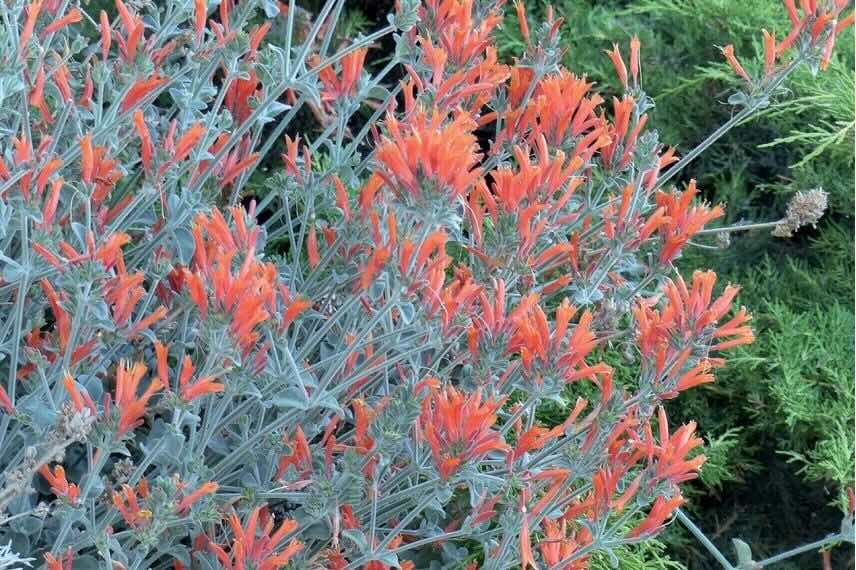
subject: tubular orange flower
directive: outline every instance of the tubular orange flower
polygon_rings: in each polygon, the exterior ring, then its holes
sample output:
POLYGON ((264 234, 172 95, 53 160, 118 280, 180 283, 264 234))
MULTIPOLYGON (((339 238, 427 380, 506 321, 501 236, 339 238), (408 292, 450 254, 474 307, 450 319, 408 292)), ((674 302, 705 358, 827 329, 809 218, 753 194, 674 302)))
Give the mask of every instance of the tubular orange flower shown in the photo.
POLYGON ((751 79, 743 67, 737 59, 734 53, 734 46, 730 44, 721 49, 721 50, 727 61, 735 73, 746 81, 751 83, 751 79))
POLYGON ((36 178, 36 183, 35 194, 37 198, 41 198, 43 191, 50 179, 63 165, 63 160, 59 158, 55 158, 48 161, 45 165, 39 172, 36 178))
POLYGON ((644 520, 631 530, 627 537, 630 538, 635 538, 653 533, 662 526, 666 519, 670 517, 679 506, 683 504, 684 498, 679 494, 671 498, 657 497, 653 506, 644 520))
POLYGON ((312 459, 311 451, 301 426, 297 426, 293 439, 285 439, 285 443, 292 449, 290 453, 281 457, 279 461, 275 479, 280 479, 286 474, 290 466, 294 466, 301 476, 307 476, 313 472, 312 459))
POLYGON ((504 441, 500 433, 492 429, 497 419, 496 412, 504 402, 488 399, 483 401, 480 389, 471 394, 465 394, 450 385, 441 390, 433 390, 431 396, 423 399, 419 420, 419 426, 431 448, 435 464, 442 479, 446 480, 459 469, 464 462, 473 460, 493 451, 507 453, 511 449, 504 441))
POLYGON ((204 32, 207 15, 207 0, 194 0, 194 25, 196 36, 196 43, 198 46, 201 42, 204 32))
POLYGON ((128 63, 132 63, 135 59, 138 46, 144 32, 144 24, 141 17, 136 14, 131 10, 120 0, 115 0, 115 4, 127 36, 125 37, 118 35, 117 39, 120 51, 124 59, 128 63))
POLYGON ((61 190, 64 184, 64 178, 61 176, 54 179, 51 184, 51 188, 45 201, 42 212, 42 221, 39 226, 44 229, 48 228, 53 224, 61 193, 61 190))
POLYGON ((150 171, 152 166, 153 148, 151 137, 147 126, 145 122, 144 114, 142 109, 137 109, 133 115, 133 120, 135 128, 140 139, 141 146, 140 151, 141 160, 145 170, 150 171))
POLYGON ((191 383, 190 379, 195 371, 191 360, 189 356, 185 355, 182 365, 181 373, 179 378, 180 392, 181 398, 188 402, 207 394, 223 392, 225 388, 223 384, 217 382, 213 376, 206 376, 198 379, 191 383))
POLYGON ((58 559, 49 552, 44 553, 44 558, 47 570, 73 570, 74 553, 71 547, 69 546, 64 554, 58 559))
POLYGON ((526 17, 526 10, 524 2, 521 0, 514 0, 514 5, 521 34, 525 43, 528 45, 531 43, 530 38, 530 34, 528 24, 526 17))
POLYGON ((460 115, 450 122, 446 122, 443 116, 435 113, 429 116, 422 111, 412 117, 404 127, 391 115, 387 121, 388 136, 383 137, 375 155, 383 168, 377 172, 392 191, 400 196, 405 192, 415 199, 419 199, 423 194, 424 180, 432 182, 436 192, 447 194, 450 199, 464 196, 481 174, 481 169, 476 166, 479 160, 478 146, 473 131, 476 126, 466 115, 460 115))
POLYGON ((63 99, 67 103, 71 103, 73 99, 72 91, 69 82, 70 77, 68 69, 64 64, 60 64, 56 69, 53 76, 54 82, 63 99))
POLYGON ((129 485, 125 484, 121 486, 121 491, 114 491, 112 494, 112 501, 114 506, 120 513, 125 522, 132 527, 137 527, 148 523, 152 516, 151 510, 141 509, 137 498, 138 490, 136 490, 129 485))
POLYGON ((41 287, 51 307, 59 335, 59 341, 60 349, 65 350, 71 333, 71 321, 65 309, 61 306, 59 296, 51 283, 44 277, 40 282, 41 287))
POLYGON ((121 436, 142 423, 142 418, 145 413, 148 402, 164 385, 159 378, 153 378, 141 396, 137 396, 140 381, 145 374, 147 369, 143 363, 136 363, 132 365, 125 361, 121 361, 116 372, 116 382, 115 401, 120 413, 117 435, 121 436))
POLYGON ((704 205, 690 207, 697 190, 695 180, 691 180, 685 191, 681 193, 672 193, 658 192, 656 199, 657 206, 662 207, 665 217, 658 230, 664 242, 660 255, 660 262, 665 265, 673 260, 692 236, 699 232, 707 223, 724 215, 724 209, 718 205, 711 208, 704 205))
POLYGON ((93 145, 91 134, 87 134, 80 139, 81 161, 81 177, 84 182, 94 184, 95 188, 92 194, 92 200, 97 204, 103 201, 110 193, 115 185, 122 177, 122 172, 117 169, 118 162, 112 159, 107 158, 107 151, 106 147, 93 145))
POLYGON ((196 122, 179 139, 176 144, 172 160, 175 162, 179 162, 185 159, 193 149, 205 135, 207 131, 201 122, 196 122))
POLYGON ((69 373, 65 372, 63 376, 63 384, 71 399, 72 404, 76 411, 81 412, 86 408, 90 410, 94 417, 96 410, 94 403, 88 393, 84 392, 82 395, 77 387, 76 383, 69 373))
POLYGON ((94 170, 94 154, 91 134, 87 134, 80 139, 81 165, 81 177, 84 182, 91 183, 94 170))
POLYGON ((161 305, 156 308, 153 312, 136 322, 128 331, 128 338, 135 338, 140 332, 145 330, 155 323, 161 320, 167 316, 168 310, 165 306, 161 305))
POLYGON ((48 465, 44 465, 39 469, 39 473, 43 476, 50 486, 51 490, 54 494, 67 500, 73 504, 77 503, 79 496, 79 489, 77 485, 67 481, 64 469, 61 465, 56 465, 52 472, 48 465))
POLYGON ((179 514, 183 514, 187 512, 193 504, 203 497, 215 493, 219 487, 218 483, 210 481, 203 484, 193 492, 181 499, 176 508, 176 512, 179 514))
POLYGON ((217 558, 221 565, 227 570, 241 570, 251 565, 259 570, 276 570, 283 567, 303 548, 303 544, 295 538, 283 548, 278 547, 284 538, 298 527, 297 521, 286 518, 274 532, 274 523, 266 508, 258 507, 252 511, 243 527, 236 513, 232 513, 229 518, 229 524, 234 537, 228 552, 221 546, 209 541, 208 548, 217 558))
POLYGON ((522 570, 528 570, 530 567, 536 570, 538 570, 538 566, 534 558, 531 545, 531 538, 529 524, 529 515, 525 509, 526 493, 521 496, 522 507, 521 505, 521 514, 522 522, 519 536, 520 566, 522 570))
POLYGON ((327 66, 319 71, 318 76, 323 86, 321 97, 322 101, 332 102, 352 94, 356 87, 362 73, 365 57, 367 53, 367 48, 360 48, 350 52, 341 59, 341 76, 337 75, 331 66, 327 66))
POLYGON ((694 479, 698 476, 698 471, 707 458, 702 454, 697 455, 691 459, 686 458, 688 454, 704 443, 702 439, 694 436, 696 425, 694 421, 682 426, 672 434, 669 434, 668 419, 664 410, 661 406, 658 411, 659 445, 654 443, 650 433, 650 426, 646 427, 646 432, 647 441, 643 444, 642 449, 647 450, 650 456, 652 448, 656 466, 654 476, 657 481, 667 481, 675 485, 694 479))
POLYGON ((316 231, 314 223, 311 223, 307 231, 306 244, 307 255, 310 268, 315 268, 319 265, 321 260, 319 252, 316 231))
POLYGON ((13 404, 8 394, 3 386, 0 386, 0 406, 7 414, 12 415, 16 412, 15 406, 13 404))
POLYGON ((128 91, 120 105, 120 111, 124 113, 136 106, 153 92, 159 89, 169 82, 169 79, 161 76, 156 73, 150 76, 146 79, 139 80, 134 83, 128 91))
MULTIPOLYGON (((569 527, 565 518, 554 520, 545 517, 543 521, 544 538, 538 545, 545 562, 551 567, 555 567, 563 561, 574 555, 578 551, 592 543, 592 536, 588 528, 582 527, 572 531, 569 527)), ((588 561, 589 555, 578 556, 572 561, 561 566, 561 570, 586 570, 590 567, 588 561)))
POLYGON ((777 50, 776 49, 776 41, 774 33, 770 33, 764 28, 762 32, 764 39, 764 73, 767 78, 772 74, 774 70, 777 50))
POLYGON ((628 84, 628 74, 617 43, 613 43, 613 50, 606 50, 605 52, 610 58, 612 62, 619 80, 622 86, 627 90, 628 84))
POLYGON ((77 23, 81 21, 82 17, 80 10, 76 8, 73 8, 63 17, 53 21, 41 31, 40 36, 44 37, 50 34, 54 33, 71 24, 77 23))
POLYGON ((638 87, 639 83, 640 63, 640 52, 641 44, 637 35, 634 35, 631 40, 630 45, 630 73, 634 81, 634 85, 638 87))
POLYGON ((101 39, 101 48, 102 58, 105 62, 109 54, 112 41, 112 31, 108 15, 105 10, 101 10, 99 17, 99 24, 101 39))
POLYGON ((358 281, 358 289, 364 291, 370 287, 379 273, 384 267, 390 256, 390 251, 388 247, 376 247, 373 251, 367 262, 360 272, 360 277, 358 281))
POLYGON ((259 92, 259 80, 255 71, 251 69, 248 73, 246 78, 238 78, 233 80, 226 93, 224 101, 225 108, 228 108, 239 124, 243 122, 253 113, 250 107, 250 97, 257 95, 259 92))
POLYGON ((34 0, 27 6, 27 17, 19 37, 19 53, 22 57, 26 50, 31 38, 42 7, 42 0, 34 0))

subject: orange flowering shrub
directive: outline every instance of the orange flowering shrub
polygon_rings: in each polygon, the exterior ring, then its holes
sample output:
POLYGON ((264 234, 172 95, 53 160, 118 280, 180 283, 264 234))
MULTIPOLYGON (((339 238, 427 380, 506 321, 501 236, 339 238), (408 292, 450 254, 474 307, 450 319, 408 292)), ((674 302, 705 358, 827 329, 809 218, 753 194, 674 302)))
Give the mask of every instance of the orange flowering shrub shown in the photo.
MULTIPOLYGON (((332 0, 310 19, 294 2, 181 1, 151 4, 115 0, 115 17, 69 0, 16 0, 0 6, 5 28, 0 37, 0 304, 0 470, 0 541, 51 568, 366 568, 585 568, 591 556, 659 533, 683 501, 679 484, 694 478, 704 462, 694 424, 671 427, 660 403, 713 379, 725 350, 754 340, 745 309, 731 310, 738 288, 718 289, 713 272, 679 276, 672 263, 724 209, 698 202, 695 183, 665 186, 700 149, 678 158, 648 125, 639 41, 630 40, 628 67, 618 45, 608 52, 626 92, 607 101, 593 83, 559 66, 561 18, 529 23, 522 1, 514 4, 528 48, 514 65, 499 63, 491 36, 501 21, 501 0, 400 0, 387 25, 364 37, 338 40, 336 26, 343 2, 332 0), (564 422, 544 426, 538 412, 548 400, 568 405, 564 422), (623 353, 637 365, 635 377, 616 377, 609 353, 623 353), (371 64, 376 42, 386 36, 397 48, 383 68, 371 64)), ((747 85, 738 119, 764 106, 796 65, 827 62, 836 34, 853 20, 842 2, 785 2, 794 25, 781 42, 767 31, 762 75, 752 76, 727 46, 722 52, 747 85)))

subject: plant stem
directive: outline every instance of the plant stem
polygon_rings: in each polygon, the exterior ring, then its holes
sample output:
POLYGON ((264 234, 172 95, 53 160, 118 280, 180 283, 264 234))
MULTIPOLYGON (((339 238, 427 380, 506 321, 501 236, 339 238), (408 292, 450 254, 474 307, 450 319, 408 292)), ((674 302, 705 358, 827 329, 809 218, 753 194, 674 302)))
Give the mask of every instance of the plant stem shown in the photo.
POLYGON ((763 92, 753 99, 751 103, 718 128, 703 141, 684 156, 672 167, 667 170, 658 180, 652 191, 660 190, 692 161, 704 152, 713 144, 733 128, 751 116, 768 102, 769 98, 781 85, 794 69, 802 63, 804 57, 797 57, 765 88, 763 92))
POLYGON ((694 524, 690 518, 679 508, 676 512, 677 517, 684 525, 702 544, 722 566, 726 570, 736 570, 718 548, 711 542, 700 528, 694 524))

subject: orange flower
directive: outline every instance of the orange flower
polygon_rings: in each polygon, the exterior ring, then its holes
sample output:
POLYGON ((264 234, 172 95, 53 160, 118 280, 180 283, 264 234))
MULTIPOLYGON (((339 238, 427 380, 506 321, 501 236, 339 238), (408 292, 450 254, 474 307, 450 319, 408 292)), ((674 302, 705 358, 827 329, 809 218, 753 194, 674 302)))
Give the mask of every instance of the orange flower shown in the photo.
POLYGON ((35 83, 29 97, 29 101, 31 106, 38 108, 43 121, 48 124, 52 124, 53 120, 50 110, 44 98, 44 89, 46 76, 43 65, 40 65, 36 74, 35 83))
POLYGON ((69 83, 70 77, 68 69, 64 64, 60 64, 56 69, 53 76, 54 82, 63 99, 67 103, 71 103, 73 98, 72 90, 69 83))
POLYGON ((679 506, 683 504, 684 498, 679 494, 671 498, 658 497, 646 518, 629 532, 627 538, 637 538, 646 535, 650 535, 658 531, 666 519, 670 517, 679 506))
POLYGON ((124 113, 138 105, 142 101, 146 99, 151 93, 159 89, 169 82, 169 79, 161 76, 156 73, 150 76, 146 79, 136 81, 127 92, 120 106, 120 111, 124 113))
POLYGON ((280 459, 275 477, 275 479, 280 479, 286 474, 290 466, 294 466, 301 477, 305 477, 313 472, 311 451, 301 426, 297 426, 293 439, 287 439, 283 442, 291 448, 291 452, 287 455, 283 455, 280 459))
POLYGON ((751 83, 751 79, 734 54, 734 46, 730 44, 721 49, 721 50, 727 61, 735 73, 746 81, 751 83))
POLYGON ((605 51, 612 61, 615 70, 621 84, 625 90, 628 88, 628 74, 617 43, 614 43, 612 51, 605 51))
POLYGON ((19 53, 22 57, 25 53, 40 13, 42 6, 42 0, 33 0, 27 8, 27 16, 19 38, 19 53))
POLYGON ((344 97, 350 96, 354 91, 362 73, 367 48, 359 48, 345 55, 341 61, 341 76, 337 75, 331 66, 326 66, 317 73, 323 87, 321 98, 325 102, 332 102, 344 97))
POLYGON ((117 169, 118 162, 107 158, 107 147, 93 145, 91 133, 80 138, 81 164, 81 178, 84 182, 95 185, 91 198, 96 204, 101 203, 110 193, 117 183, 123 176, 121 171, 117 169))
POLYGON ((421 432, 430 445, 435 464, 442 479, 447 480, 465 462, 477 459, 493 451, 504 453, 510 452, 510 447, 504 442, 501 434, 493 429, 497 419, 496 413, 504 402, 490 399, 483 401, 480 389, 471 394, 465 394, 450 385, 441 390, 432 390, 432 394, 423 400, 420 415, 418 420, 421 432))
MULTIPOLYGON (((587 529, 582 528, 575 532, 570 530, 565 519, 552 519, 545 517, 542 521, 542 525, 544 536, 538 545, 543 559, 549 568, 555 567, 562 561, 574 555, 577 551, 591 543, 590 533, 587 529)), ((562 566, 560 570, 584 570, 588 567, 587 556, 583 556, 562 566)))
MULTIPOLYGON (((247 229, 243 208, 232 208, 235 230, 230 230, 221 213, 215 209, 210 216, 199 215, 193 232, 196 245, 193 271, 185 270, 183 277, 193 300, 205 319, 208 313, 209 292, 213 298, 209 300, 215 309, 222 310, 231 316, 230 332, 239 346, 247 356, 256 345, 261 333, 255 327, 269 320, 272 314, 280 314, 277 305, 277 291, 281 285, 277 282, 276 268, 272 264, 260 262, 255 255, 255 244, 260 228, 247 229), (236 273, 232 268, 234 259, 240 248, 244 253, 244 259, 236 273)), ((308 306, 302 301, 294 301, 295 309, 286 310, 284 318, 293 319, 308 306)), ((288 304, 293 302, 290 296, 282 300, 288 304)))
MULTIPOLYGON (((696 271, 693 275, 692 285, 689 289, 681 277, 667 284, 664 289, 666 301, 660 312, 645 303, 640 304, 633 310, 639 332, 638 341, 643 357, 656 359, 658 375, 663 372, 668 358, 675 358, 677 352, 685 349, 683 343, 698 342, 709 344, 715 339, 724 339, 712 346, 712 350, 723 350, 752 342, 754 338, 752 330, 747 324, 751 319, 745 309, 741 309, 732 319, 722 325, 718 322, 731 310, 732 302, 739 289, 729 285, 717 299, 713 300, 712 295, 716 277, 715 273, 696 271), (682 344, 677 347, 672 346, 674 339, 681 339, 682 344)), ((710 368, 717 366, 718 361, 708 360, 706 364, 700 362, 678 379, 678 390, 711 381, 712 377, 708 375, 710 368)), ((688 354, 679 359, 670 368, 677 372, 688 358, 688 354)))
POLYGON ((641 445, 641 450, 647 453, 649 457, 655 460, 654 480, 659 481, 667 481, 675 485, 697 478, 698 471, 707 458, 702 454, 697 455, 691 459, 686 458, 688 454, 704 443, 702 439, 694 436, 696 424, 694 421, 682 426, 672 434, 669 434, 668 419, 665 411, 661 406, 658 411, 659 445, 654 442, 649 425, 646 426, 646 439, 641 445))
POLYGON ((67 313, 60 303, 60 298, 53 286, 45 277, 40 282, 41 287, 50 305, 55 321, 57 330, 59 334, 59 343, 60 349, 65 350, 71 333, 71 321, 67 313))
POLYGON ((73 566, 74 554, 71 547, 69 546, 64 554, 58 559, 49 552, 44 554, 44 558, 47 570, 73 570, 73 566))
POLYGON ((140 139, 140 154, 142 163, 144 168, 147 172, 151 170, 153 156, 154 152, 151 137, 147 126, 145 122, 144 114, 142 109, 137 109, 133 115, 133 120, 135 128, 140 139))
POLYGON ((161 320, 167 316, 169 310, 164 306, 162 305, 157 307, 154 311, 145 317, 137 321, 128 331, 128 338, 135 338, 140 332, 145 330, 155 323, 161 320))
POLYGON ((201 42, 204 32, 207 15, 207 0, 194 0, 194 27, 196 35, 196 43, 198 46, 201 42))
POLYGON ((560 435, 556 431, 536 425, 519 435, 512 456, 516 458, 522 457, 525 453, 543 448, 548 443, 560 435))
POLYGON ((132 63, 136 58, 137 49, 140 41, 143 37, 144 29, 144 24, 142 18, 131 10, 120 0, 115 0, 116 7, 126 32, 126 38, 118 34, 117 39, 120 51, 127 63, 132 63))
POLYGON ((639 85, 640 59, 640 52, 641 44, 638 36, 634 35, 631 40, 630 45, 630 73, 633 79, 635 87, 639 85))
POLYGON ((75 484, 67 481, 64 469, 61 465, 56 465, 52 472, 46 464, 39 469, 39 473, 43 476, 50 486, 52 492, 56 495, 65 499, 71 503, 76 504, 79 498, 79 487, 75 484))
POLYGON ((695 180, 691 180, 685 191, 681 193, 674 193, 658 192, 656 198, 657 207, 662 207, 665 216, 664 221, 659 227, 659 233, 664 242, 660 255, 660 263, 667 264, 673 260, 691 237, 700 231, 707 223, 724 215, 724 209, 718 205, 711 208, 705 205, 690 207, 697 192, 695 180))
POLYGON ((524 2, 521 0, 514 0, 514 5, 522 38, 527 45, 531 43, 528 23, 526 17, 526 10, 524 2))
POLYGON ((414 199, 421 199, 427 181, 432 184, 434 191, 447 195, 451 199, 463 197, 481 175, 481 169, 476 167, 479 161, 478 145, 473 132, 476 126, 466 115, 460 115, 450 122, 446 122, 443 116, 435 113, 430 116, 423 112, 417 112, 403 127, 393 116, 389 116, 386 123, 388 136, 383 137, 375 155, 382 168, 377 172, 392 191, 402 197, 405 192, 414 199))
POLYGON ((766 29, 762 29, 762 33, 764 37, 764 54, 765 58, 764 67, 764 74, 768 77, 774 72, 775 62, 777 52, 775 34, 773 33, 769 33, 766 29))
POLYGON ((199 397, 207 394, 223 392, 225 388, 223 384, 217 382, 213 376, 206 376, 198 379, 191 383, 190 379, 194 372, 194 367, 189 356, 185 355, 183 360, 181 372, 179 380, 181 398, 189 402, 199 397))
POLYGON ((303 544, 294 538, 283 548, 278 547, 284 538, 298 527, 297 521, 286 518, 274 532, 274 522, 266 507, 258 507, 252 511, 243 527, 236 513, 232 513, 229 518, 230 528, 234 536, 228 552, 221 546, 209 541, 208 548, 217 558, 221 565, 227 570, 241 570, 250 566, 259 570, 276 570, 287 565, 290 559, 303 548, 303 544))
POLYGON ((641 115, 630 130, 631 120, 635 114, 635 99, 629 96, 625 96, 620 101, 613 97, 614 121, 606 124, 606 134, 609 139, 609 143, 604 145, 601 150, 601 160, 605 165, 622 170, 630 164, 637 140, 647 121, 647 114, 641 115), (620 157, 617 153, 621 150, 620 157))
POLYGON ((426 7, 431 14, 422 21, 433 24, 431 35, 440 39, 444 50, 449 54, 451 63, 459 67, 467 67, 472 65, 474 59, 482 55, 491 44, 491 33, 502 21, 502 16, 495 10, 480 14, 477 21, 473 13, 474 5, 472 1, 448 0, 431 0, 426 7))
POLYGON ((116 384, 115 401, 120 413, 117 435, 120 436, 135 428, 142 423, 142 418, 145 413, 148 402, 163 386, 162 380, 153 378, 141 396, 137 396, 140 381, 147 371, 146 366, 142 363, 136 363, 132 365, 125 361, 121 361, 116 371, 116 384))
POLYGON ((585 359, 597 345, 597 340, 591 329, 593 317, 589 311, 585 311, 568 338, 567 333, 571 319, 576 315, 577 309, 571 305, 569 300, 565 299, 557 310, 554 331, 550 332, 546 315, 539 305, 535 305, 530 312, 521 314, 514 319, 515 328, 506 348, 508 353, 519 353, 524 367, 531 371, 536 360, 548 368, 554 368, 561 373, 566 382, 570 382, 593 375, 600 370, 600 366, 591 367, 585 363, 585 359))
POLYGON ((121 273, 107 282, 104 289, 104 299, 112 309, 113 319, 117 326, 123 327, 128 323, 137 304, 145 296, 146 290, 141 286, 145 277, 141 271, 133 274, 121 273))
MULTIPOLYGON (((137 496, 141 488, 136 490, 129 485, 125 484, 121 486, 121 491, 114 491, 112 494, 112 500, 113 504, 120 513, 125 522, 132 527, 137 527, 148 523, 152 516, 151 510, 141 509, 139 503, 137 496)), ((143 499, 147 496, 147 492, 139 493, 143 499)))
POLYGON ((16 410, 8 394, 3 386, 0 386, 0 406, 7 414, 12 415, 14 414, 16 410))
POLYGON ((205 135, 207 131, 201 122, 197 122, 192 125, 179 139, 175 146, 172 161, 179 162, 185 159, 199 142, 205 135))
POLYGON ((99 24, 101 40, 101 48, 102 58, 105 62, 108 56, 112 41, 112 32, 109 17, 105 10, 101 10, 99 17, 99 24))
POLYGON ((179 514, 183 514, 190 509, 192 505, 204 496, 214 494, 220 486, 215 482, 210 481, 203 484, 193 492, 181 499, 176 508, 176 512, 179 514))
POLYGON ((360 271, 360 277, 358 281, 358 290, 366 291, 372 284, 389 259, 391 250, 387 247, 376 247, 372 252, 367 262, 360 271))
POLYGON ((255 71, 251 68, 247 74, 247 78, 238 78, 233 80, 228 89, 225 96, 224 103, 225 108, 229 110, 237 123, 242 123, 251 115, 252 111, 250 107, 250 97, 256 96, 259 92, 259 80, 255 71))
POLYGON ((601 134, 598 128, 603 120, 594 112, 603 99, 598 95, 586 96, 594 84, 563 69, 539 82, 525 108, 521 108, 514 101, 518 95, 521 99, 529 87, 529 78, 525 82, 520 79, 523 74, 513 67, 511 86, 511 110, 507 112, 505 118, 506 126, 497 140, 497 145, 507 139, 512 140, 524 134, 531 146, 536 147, 539 143, 539 139, 543 134, 547 143, 553 147, 564 147, 571 137, 580 137, 585 133, 595 133, 592 139, 583 138, 575 141, 576 147, 572 156, 581 156, 585 161, 585 148, 597 141, 601 134), (524 91, 516 96, 518 90, 524 91), (514 85, 519 80, 521 85, 514 85))
POLYGON ((95 405, 87 391, 81 394, 76 383, 69 373, 67 371, 63 377, 63 384, 71 399, 72 404, 76 411, 81 412, 86 408, 89 409, 93 416, 95 415, 96 411, 95 405))
POLYGON ((53 21, 41 31, 40 36, 44 37, 50 34, 54 33, 71 24, 80 22, 82 18, 80 10, 76 8, 74 8, 61 18, 53 21))
POLYGON ((51 177, 63 166, 63 161, 59 158, 53 158, 44 165, 39 172, 36 178, 36 185, 35 192, 37 198, 40 198, 51 177))

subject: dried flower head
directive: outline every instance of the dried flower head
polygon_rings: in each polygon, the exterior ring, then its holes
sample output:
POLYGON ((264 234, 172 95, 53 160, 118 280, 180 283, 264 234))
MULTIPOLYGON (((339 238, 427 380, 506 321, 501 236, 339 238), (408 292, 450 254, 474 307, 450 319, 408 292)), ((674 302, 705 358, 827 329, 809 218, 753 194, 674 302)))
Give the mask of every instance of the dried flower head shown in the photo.
POLYGON ((772 231, 773 236, 785 238, 790 237, 801 228, 808 225, 815 226, 825 212, 828 206, 828 193, 821 188, 817 188, 806 191, 798 191, 789 201, 785 217, 772 231))

